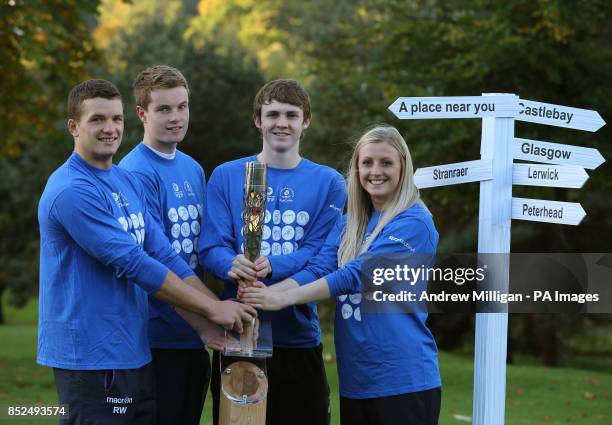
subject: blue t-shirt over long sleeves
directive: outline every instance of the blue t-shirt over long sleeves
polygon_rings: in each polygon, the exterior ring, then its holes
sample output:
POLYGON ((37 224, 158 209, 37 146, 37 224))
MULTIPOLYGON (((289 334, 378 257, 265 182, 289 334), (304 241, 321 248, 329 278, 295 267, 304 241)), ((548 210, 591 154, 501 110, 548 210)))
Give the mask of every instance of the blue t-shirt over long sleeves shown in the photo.
POLYGON ((38 207, 41 240, 40 247, 40 280, 39 305, 38 363, 48 366, 76 370, 131 369, 140 367, 151 361, 149 345, 147 339, 147 294, 158 292, 170 268, 182 278, 193 275, 171 248, 149 214, 141 184, 129 173, 114 166, 109 169, 99 169, 91 166, 74 152, 49 178, 38 207))
MULTIPOLYGON (((437 348, 433 337, 426 325, 427 313, 361 313, 362 286, 360 273, 363 259, 378 255, 423 253, 432 255, 437 249, 438 235, 430 215, 421 205, 415 204, 398 215, 385 226, 366 252, 338 269, 338 249, 342 233, 346 225, 346 216, 338 222, 328 237, 318 256, 311 261, 305 269, 292 277, 302 286, 325 276, 332 296, 337 297, 334 335, 341 396, 353 399, 376 398, 427 390, 441 385, 437 359, 437 348)), ((373 231, 380 217, 380 213, 374 212, 367 226, 366 237, 373 231)))
MULTIPOLYGON (((302 158, 297 166, 291 169, 267 168, 268 195, 260 254, 268 257, 272 268, 271 280, 263 280, 265 284, 275 283, 299 271, 319 250, 332 227, 339 217, 346 201, 346 192, 343 178, 337 171, 302 158)), ((200 240, 199 253, 201 262, 210 273, 225 281, 222 298, 227 299, 236 296, 236 284, 229 280, 227 275, 234 257, 244 252, 242 230, 243 191, 245 174, 245 162, 257 160, 252 156, 223 164, 215 169, 208 184, 204 232, 200 240)), ((320 327, 315 303, 299 306, 293 306, 271 314, 274 347, 313 347, 320 344, 320 327)))
MULTIPOLYGON (((201 231, 205 192, 205 175, 201 166, 191 157, 177 150, 173 159, 163 158, 141 142, 120 162, 119 166, 133 173, 142 182, 150 213, 154 221, 164 232, 169 242, 182 260, 202 279, 204 273, 198 263, 196 248, 201 231)), ((149 301, 149 341, 152 348, 177 349, 202 348, 203 344, 195 331, 170 305, 150 296, 149 301)))

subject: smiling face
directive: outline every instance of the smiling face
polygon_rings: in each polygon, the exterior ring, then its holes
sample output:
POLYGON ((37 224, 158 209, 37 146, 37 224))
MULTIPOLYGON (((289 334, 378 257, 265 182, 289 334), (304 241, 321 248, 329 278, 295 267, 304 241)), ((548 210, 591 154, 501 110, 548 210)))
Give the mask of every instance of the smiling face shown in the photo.
POLYGON ((357 164, 359 181, 363 189, 369 194, 373 206, 376 211, 382 211, 397 189, 400 182, 402 166, 399 152, 388 143, 384 142, 368 143, 359 150, 358 160, 357 164))
POLYGON ((263 139, 264 147, 264 151, 269 150, 276 153, 284 153, 293 151, 297 154, 299 150, 299 142, 302 132, 310 125, 310 119, 305 120, 302 109, 298 106, 273 100, 268 104, 263 104, 261 108, 261 112, 260 116, 254 116, 254 121, 256 126, 261 132, 263 139))
POLYGON ((182 142, 187 132, 189 121, 189 116, 188 93, 185 87, 180 86, 168 89, 158 89, 151 91, 150 96, 151 99, 146 109, 137 105, 137 114, 143 123, 145 132, 144 139, 144 143, 159 151, 169 153, 173 153, 178 143, 182 142))
POLYGON ((112 159, 121 142, 124 126, 122 101, 118 99, 108 99, 97 97, 84 100, 81 105, 79 119, 68 119, 68 128, 75 141, 75 151, 88 163, 98 168, 110 168, 112 164, 112 159))

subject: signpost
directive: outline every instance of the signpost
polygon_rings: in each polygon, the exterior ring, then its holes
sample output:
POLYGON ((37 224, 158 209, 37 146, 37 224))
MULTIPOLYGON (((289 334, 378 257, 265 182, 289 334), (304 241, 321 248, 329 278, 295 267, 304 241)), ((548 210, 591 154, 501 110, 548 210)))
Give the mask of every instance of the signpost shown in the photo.
MULTIPOLYGON (((578 225, 587 214, 579 203, 574 203, 512 197, 512 184, 520 185, 580 188, 589 177, 584 168, 595 169, 605 161, 596 149, 518 138, 514 138, 514 120, 518 120, 588 131, 596 131, 605 124, 600 115, 594 111, 520 99, 514 94, 486 94, 482 96, 454 97, 399 97, 388 109, 400 119, 482 118, 481 159, 477 160, 416 169, 414 178, 417 188, 424 188, 480 181, 478 253, 510 253, 511 219, 515 219, 573 225, 578 225), (512 158, 554 165, 526 163, 512 163, 512 158)), ((476 318, 473 417, 473 425, 503 425, 505 409, 505 383, 508 313, 477 313, 476 318)), ((507 292, 509 281, 508 256, 500 256, 493 268, 497 273, 492 277, 498 290, 507 292)))

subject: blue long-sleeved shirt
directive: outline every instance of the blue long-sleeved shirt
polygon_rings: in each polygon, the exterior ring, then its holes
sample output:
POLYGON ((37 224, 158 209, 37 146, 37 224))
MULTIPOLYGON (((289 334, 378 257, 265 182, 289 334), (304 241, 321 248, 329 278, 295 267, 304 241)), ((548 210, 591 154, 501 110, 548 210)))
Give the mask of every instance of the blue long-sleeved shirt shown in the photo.
MULTIPOLYGON (((306 159, 302 159, 294 169, 280 169, 268 167, 268 194, 261 248, 261 255, 267 256, 272 266, 272 278, 263 282, 268 284, 277 282, 297 272, 317 253, 335 222, 339 217, 346 200, 346 192, 341 175, 331 168, 314 163, 306 159)), ((252 156, 223 164, 214 170, 208 184, 204 231, 198 249, 201 262, 210 273, 225 281, 222 298, 227 299, 236 296, 236 285, 228 279, 227 274, 231 268, 232 259, 237 255, 244 252, 242 230, 243 191, 245 174, 245 162, 257 160, 252 156)), ((320 344, 320 327, 315 303, 287 308, 279 312, 272 313, 273 345, 283 347, 313 347, 320 344)))
MULTIPOLYGON (((307 284, 325 276, 332 296, 337 297, 334 335, 341 396, 354 399, 382 397, 427 390, 441 385, 437 361, 437 348, 433 337, 426 325, 427 313, 412 314, 391 312, 387 313, 361 313, 362 294, 361 267, 366 258, 371 261, 378 256, 420 253, 427 254, 436 252, 438 235, 430 215, 421 205, 416 204, 398 215, 385 226, 366 252, 342 267, 338 268, 338 249, 342 233, 346 225, 346 216, 339 220, 316 257, 300 272, 291 277, 301 285, 307 284)), ((366 237, 370 236, 380 217, 380 213, 374 212, 367 226, 366 237)))
POLYGON ((49 177, 38 207, 41 240, 40 247, 40 267, 38 364, 76 370, 124 369, 137 368, 151 361, 146 329, 147 315, 147 293, 152 294, 158 291, 170 269, 183 278, 194 274, 169 246, 163 233, 154 225, 147 208, 142 187, 133 176, 115 166, 105 170, 92 167, 75 153, 49 177))
MULTIPOLYGON (((197 260, 196 246, 200 237, 205 196, 205 175, 201 166, 189 156, 177 150, 173 159, 163 158, 141 142, 121 160, 118 166, 129 171, 140 180, 144 189, 149 211, 154 221, 165 234, 169 242, 182 260, 202 279, 203 271, 197 260)), ((191 326, 169 305, 149 295, 149 341, 152 348, 178 349, 203 348, 203 343, 191 326)))

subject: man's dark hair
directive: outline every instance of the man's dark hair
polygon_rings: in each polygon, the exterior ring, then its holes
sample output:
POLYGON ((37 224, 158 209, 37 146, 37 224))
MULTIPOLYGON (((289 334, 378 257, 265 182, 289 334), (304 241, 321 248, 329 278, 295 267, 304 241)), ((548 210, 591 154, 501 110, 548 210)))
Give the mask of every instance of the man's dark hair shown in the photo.
POLYGON ((261 120, 261 113, 262 105, 269 104, 275 100, 281 103, 286 103, 302 108, 304 120, 311 119, 310 99, 308 94, 297 81, 288 79, 279 79, 268 82, 261 88, 255 97, 253 105, 253 115, 261 120))
POLYGON ((67 107, 67 118, 77 121, 80 119, 81 113, 81 108, 83 101, 98 97, 111 100, 114 99, 122 99, 119 91, 115 85, 107 80, 99 79, 92 79, 80 83, 73 87, 69 93, 67 107))

